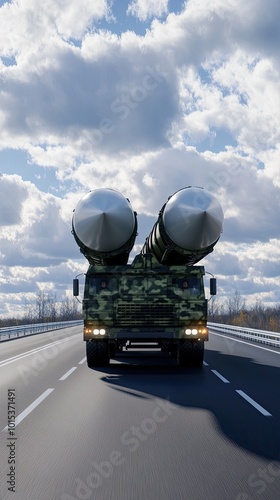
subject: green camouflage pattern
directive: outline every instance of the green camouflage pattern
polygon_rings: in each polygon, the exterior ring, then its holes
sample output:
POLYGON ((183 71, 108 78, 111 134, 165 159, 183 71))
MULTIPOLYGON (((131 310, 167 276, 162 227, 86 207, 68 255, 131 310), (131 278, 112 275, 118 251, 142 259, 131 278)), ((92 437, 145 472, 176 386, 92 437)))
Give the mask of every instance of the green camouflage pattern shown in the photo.
MULTIPOLYGON (((86 275, 83 305, 83 312, 85 325, 88 329, 99 328, 106 328, 106 336, 110 339, 118 338, 135 339, 181 338, 185 336, 185 328, 206 327, 207 317, 207 300, 205 299, 203 277, 205 273, 203 266, 171 265, 161 265, 152 254, 138 254, 132 263, 122 266, 112 266, 90 265, 86 275)), ((84 340, 95 338, 92 332, 84 335, 84 340)), ((206 332, 203 340, 208 340, 206 332)))

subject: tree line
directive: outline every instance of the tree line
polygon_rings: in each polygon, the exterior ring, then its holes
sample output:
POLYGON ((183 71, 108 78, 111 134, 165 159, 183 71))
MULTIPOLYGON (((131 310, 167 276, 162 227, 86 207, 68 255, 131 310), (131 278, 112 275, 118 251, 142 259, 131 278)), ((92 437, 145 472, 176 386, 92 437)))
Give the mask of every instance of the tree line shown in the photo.
MULTIPOLYGON (((258 299, 253 306, 247 308, 245 300, 242 297, 239 291, 235 290, 233 294, 227 298, 225 304, 220 304, 216 296, 213 296, 208 303, 208 317, 209 321, 213 322, 270 331, 280 332, 280 304, 273 307, 266 306, 258 299)), ((55 294, 38 291, 35 303, 30 304, 26 304, 26 312, 19 318, 13 317, 0 319, 0 327, 49 322, 66 321, 82 319, 82 314, 81 305, 73 296, 71 299, 67 297, 59 303, 55 294)))
POLYGON ((35 302, 31 304, 26 304, 25 313, 20 317, 0 318, 0 327, 14 326, 21 325, 49 322, 67 321, 79 319, 82 319, 81 305, 79 303, 73 296, 71 299, 67 297, 59 303, 56 296, 54 293, 47 293, 43 291, 38 291, 35 302))
POLYGON ((241 295, 239 291, 235 290, 232 295, 227 298, 226 303, 220 305, 217 298, 213 297, 208 304, 209 321, 218 323, 229 324, 237 326, 245 327, 276 332, 280 332, 280 304, 273 307, 269 306, 265 306, 261 300, 257 300, 252 306, 247 307, 245 299, 241 295))

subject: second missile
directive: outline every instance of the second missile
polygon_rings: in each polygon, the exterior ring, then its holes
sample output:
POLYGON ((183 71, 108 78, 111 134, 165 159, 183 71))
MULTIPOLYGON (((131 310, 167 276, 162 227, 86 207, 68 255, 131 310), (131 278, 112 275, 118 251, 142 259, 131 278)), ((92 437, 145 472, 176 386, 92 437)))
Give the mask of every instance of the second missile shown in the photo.
POLYGON ((159 213, 158 219, 146 241, 142 249, 142 253, 153 253, 159 262, 171 265, 185 264, 192 265, 200 260, 212 251, 220 236, 222 230, 223 220, 223 211, 221 206, 217 199, 209 192, 201 188, 191 186, 182 189, 173 194, 162 208, 159 213))

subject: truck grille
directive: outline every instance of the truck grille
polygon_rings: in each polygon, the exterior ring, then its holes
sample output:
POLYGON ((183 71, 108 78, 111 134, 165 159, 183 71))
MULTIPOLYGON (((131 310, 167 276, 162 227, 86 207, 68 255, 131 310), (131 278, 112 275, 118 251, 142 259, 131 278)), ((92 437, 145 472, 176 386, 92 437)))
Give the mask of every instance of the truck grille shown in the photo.
POLYGON ((151 325, 168 326, 174 326, 175 322, 174 305, 170 304, 158 303, 154 304, 129 302, 127 303, 118 304, 116 314, 115 323, 124 326, 142 326, 142 327, 151 325))

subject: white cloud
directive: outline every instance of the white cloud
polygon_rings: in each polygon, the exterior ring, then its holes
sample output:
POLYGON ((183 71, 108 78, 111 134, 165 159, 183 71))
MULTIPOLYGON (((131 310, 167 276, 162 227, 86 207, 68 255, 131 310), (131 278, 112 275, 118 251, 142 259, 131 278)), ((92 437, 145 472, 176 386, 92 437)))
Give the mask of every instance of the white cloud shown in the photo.
POLYGON ((72 280, 77 274, 86 272, 85 258, 80 263, 75 260, 70 260, 66 263, 62 263, 58 265, 52 265, 44 268, 40 267, 13 266, 9 268, 1 275, 1 268, 0 271, 0 315, 11 318, 25 314, 36 306, 36 300, 38 292, 42 291, 56 299, 58 304, 67 297, 72 297, 72 280))
POLYGON ((13 266, 42 269, 41 280, 47 269, 67 265, 70 259, 78 259, 79 251, 70 232, 72 209, 86 191, 100 187, 113 187, 128 197, 143 224, 137 242, 140 247, 159 210, 173 192, 185 185, 199 185, 213 192, 223 205, 226 214, 223 237, 206 263, 215 266, 226 284, 227 271, 236 281, 224 289, 239 285, 248 294, 255 293, 261 271, 265 287, 275 279, 276 267, 268 265, 262 253, 265 247, 272 263, 279 242, 280 180, 279 160, 280 142, 280 90, 279 23, 280 5, 278 0, 212 0, 188 0, 177 14, 167 12, 168 1, 126 3, 131 28, 118 35, 109 32, 110 25, 101 24, 117 13, 118 3, 89 1, 22 0, 5 4, 0 9, 0 54, 2 58, 0 85, 0 149, 26 150, 29 162, 18 176, 9 175, 13 165, 2 166, 4 175, 0 178, 0 211, 1 231, 0 265, 6 270, 13 266), (35 164, 37 168, 53 168, 58 184, 48 186, 50 191, 58 194, 43 193, 27 178, 35 164), (150 24, 145 34, 133 31, 138 24, 133 15, 150 24))
POLYGON ((8 228, 6 226, 11 226, 22 223, 22 210, 23 204, 26 199, 28 195, 28 191, 27 187, 23 184, 18 176, 8 176, 0 174, 0 227, 8 228))
MULTIPOLYGON (((42 49, 46 43, 46 50, 55 45, 61 36, 62 39, 81 39, 84 34, 99 20, 103 18, 110 18, 111 14, 109 3, 107 0, 80 0, 79 2, 64 0, 19 0, 5 3, 0 10, 1 21, 6 28, 1 30, 0 39, 1 52, 8 56, 24 57, 24 54, 36 53, 38 46, 42 49)), ((46 54, 45 50, 42 55, 46 54)))
POLYGON ((279 303, 280 294, 279 285, 280 270, 279 265, 280 252, 279 247, 279 239, 271 239, 266 242, 256 242, 249 245, 244 243, 239 245, 234 242, 229 243, 225 241, 222 234, 220 242, 217 245, 213 253, 208 256, 206 260, 208 269, 218 277, 218 300, 220 304, 225 303, 226 299, 237 289, 246 299, 246 303, 248 307, 253 305, 258 301, 262 301, 267 305, 274 305, 279 303))
POLYGON ((145 21, 149 18, 154 17, 152 16, 160 17, 168 12, 168 0, 132 0, 127 9, 127 13, 138 17, 140 21, 145 21))
POLYGON ((0 245, 1 251, 0 264, 10 266, 45 267, 54 263, 60 263, 75 255, 75 247, 71 233, 71 217, 69 216, 68 223, 63 220, 61 213, 62 200, 50 194, 40 192, 31 182, 25 182, 17 175, 4 175, 0 179, 1 198, 0 245))
POLYGON ((36 294, 40 289, 57 295, 57 299, 61 300, 71 290, 73 277, 78 273, 86 271, 86 263, 74 241, 71 231, 71 225, 72 211, 81 195, 68 196, 64 200, 47 193, 42 193, 30 182, 24 182, 20 176, 3 174, 0 179, 0 314, 12 317, 25 310, 28 304, 34 304, 36 300, 36 294))
MULTIPOLYGON (((56 7, 52 12, 58 31, 63 37, 70 38, 76 38, 80 39, 87 29, 91 27, 91 23, 104 17, 110 17, 110 8, 107 0, 79 0, 79 2, 70 2, 67 0, 59 0, 55 2, 50 2, 56 7)), ((51 9, 53 5, 49 5, 51 9)))

